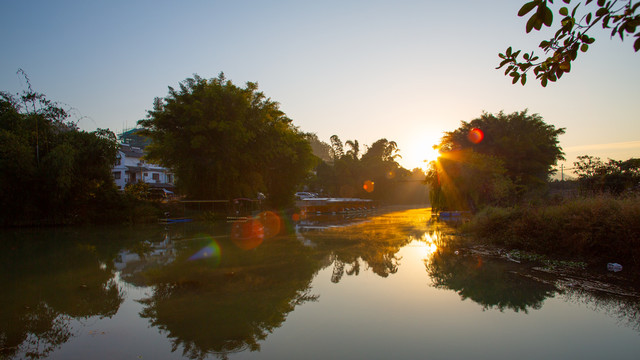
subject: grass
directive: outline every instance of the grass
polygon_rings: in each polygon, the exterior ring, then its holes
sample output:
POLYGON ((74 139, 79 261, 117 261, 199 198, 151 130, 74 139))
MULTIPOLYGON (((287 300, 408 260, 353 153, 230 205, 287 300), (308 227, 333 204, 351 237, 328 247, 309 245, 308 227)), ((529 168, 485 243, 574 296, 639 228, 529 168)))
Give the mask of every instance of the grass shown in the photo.
POLYGON ((525 206, 510 208, 486 208, 480 212, 465 226, 465 230, 471 233, 477 238, 497 245, 515 248, 556 257, 566 257, 583 260, 589 263, 615 262, 640 268, 640 197, 615 198, 608 196, 597 197, 573 199, 557 205, 525 206))

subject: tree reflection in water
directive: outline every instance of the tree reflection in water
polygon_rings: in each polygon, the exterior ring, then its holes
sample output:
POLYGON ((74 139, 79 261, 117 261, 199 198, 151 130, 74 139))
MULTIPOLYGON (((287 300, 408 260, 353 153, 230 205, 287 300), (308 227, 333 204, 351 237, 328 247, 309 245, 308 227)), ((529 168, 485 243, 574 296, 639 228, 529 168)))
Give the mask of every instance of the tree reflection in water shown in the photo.
POLYGON ((491 309, 521 311, 527 313, 529 309, 540 309, 545 299, 554 296, 559 290, 555 285, 538 281, 532 278, 521 275, 517 270, 518 266, 507 262, 494 260, 460 250, 460 244, 456 243, 457 238, 452 235, 452 229, 442 222, 434 222, 430 229, 430 237, 437 242, 438 248, 425 262, 427 272, 431 278, 433 287, 452 290, 458 293, 463 300, 468 298, 481 305, 484 310, 491 309))
POLYGON ((177 252, 175 260, 171 264, 146 270, 145 277, 154 290, 152 296, 139 301, 146 306, 140 316, 150 319, 151 324, 163 330, 172 341, 173 352, 181 348, 184 356, 194 359, 203 359, 211 354, 224 359, 231 353, 247 350, 256 351, 260 349, 260 343, 275 329, 281 326, 290 312, 297 306, 308 301, 318 301, 318 296, 311 294, 310 283, 320 269, 334 265, 331 281, 338 282, 345 275, 359 275, 362 264, 379 276, 386 277, 398 271, 399 259, 395 254, 410 241, 411 236, 423 233, 427 214, 424 210, 418 210, 419 216, 391 214, 373 217, 366 223, 299 234, 282 235, 264 240, 260 245, 249 250, 232 239, 218 239, 216 246, 220 247, 221 258, 202 258, 192 261, 187 260, 209 244, 207 240, 181 242, 182 247, 173 247, 177 252))
POLYGON ((331 227, 321 231, 309 231, 304 233, 304 237, 312 241, 315 245, 318 252, 324 255, 326 260, 323 267, 333 266, 331 281, 338 284, 345 274, 349 276, 357 276, 361 271, 361 264, 380 277, 386 277, 397 272, 401 259, 397 255, 400 249, 412 241, 413 237, 420 236, 424 233, 426 223, 429 213, 422 209, 413 209, 400 212, 396 212, 373 216, 364 221, 357 219, 354 225, 331 227))
POLYGON ((436 288, 452 290, 458 293, 462 299, 470 299, 482 306, 483 310, 494 309, 501 311, 508 309, 518 312, 528 313, 529 309, 539 310, 547 298, 559 296, 570 302, 585 304, 595 309, 602 309, 610 316, 618 319, 619 323, 640 332, 640 302, 637 295, 617 295, 581 284, 581 279, 568 278, 563 275, 537 271, 531 267, 495 258, 475 254, 462 246, 450 227, 446 223, 436 222, 431 225, 425 237, 437 245, 437 249, 425 262, 426 270, 436 288))
POLYGON ((184 356, 194 359, 202 359, 212 354, 220 358, 227 358, 228 354, 246 350, 256 351, 260 349, 259 342, 275 329, 281 326, 287 316, 296 306, 309 301, 316 301, 318 297, 310 293, 310 283, 318 268, 318 262, 312 255, 311 250, 303 246, 293 236, 278 236, 264 241, 259 247, 247 251, 228 239, 219 239, 218 244, 222 255, 219 259, 205 258, 189 260, 191 256, 205 245, 207 240, 187 241, 178 250, 175 261, 165 266, 150 269, 144 273, 154 290, 152 296, 139 301, 145 306, 140 315, 165 332, 172 342, 172 352, 181 348, 184 356))
POLYGON ((0 245, 0 263, 2 268, 0 282, 3 293, 0 302, 0 345, 2 358, 25 358, 36 359, 45 357, 73 337, 77 331, 70 326, 72 320, 85 319, 92 316, 111 317, 116 313, 123 300, 123 295, 113 279, 114 275, 113 265, 105 261, 105 255, 90 241, 64 235, 59 237, 47 232, 45 237, 39 231, 31 231, 26 238, 22 232, 20 236, 6 233, 0 245))

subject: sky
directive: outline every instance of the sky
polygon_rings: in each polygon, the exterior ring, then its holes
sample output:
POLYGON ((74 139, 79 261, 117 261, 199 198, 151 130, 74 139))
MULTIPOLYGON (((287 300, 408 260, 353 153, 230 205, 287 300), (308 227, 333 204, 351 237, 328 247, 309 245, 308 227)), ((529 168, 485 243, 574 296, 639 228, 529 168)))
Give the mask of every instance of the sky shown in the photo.
MULTIPOLYGON (((83 131, 106 127, 117 133, 143 119, 157 97, 165 97, 171 87, 196 74, 204 78, 214 78, 221 72, 240 87, 249 81, 256 82, 267 97, 273 99, 301 131, 316 133, 326 143, 334 133, 343 141, 358 140, 362 147, 382 138, 397 142, 401 157, 400 164, 406 168, 423 167, 432 147, 446 131, 451 131, 484 113, 528 111, 540 114, 547 123, 567 130, 559 139, 567 159, 563 166, 569 170, 579 154, 624 160, 640 156, 640 54, 633 51, 633 39, 609 39, 609 33, 595 30, 596 41, 573 65, 570 73, 543 89, 530 75, 527 86, 515 85, 497 69, 499 54, 509 46, 542 54, 537 45, 554 31, 525 33, 526 18, 516 16, 525 0, 447 1, 348 1, 277 1, 158 1, 57 1, 3 0, 0 4, 0 30, 3 35, 0 63, 0 90, 16 94, 26 88, 24 78, 16 72, 22 68, 29 77, 33 89, 73 109, 73 117, 83 131)), ((554 25, 560 20, 555 7, 554 25)))

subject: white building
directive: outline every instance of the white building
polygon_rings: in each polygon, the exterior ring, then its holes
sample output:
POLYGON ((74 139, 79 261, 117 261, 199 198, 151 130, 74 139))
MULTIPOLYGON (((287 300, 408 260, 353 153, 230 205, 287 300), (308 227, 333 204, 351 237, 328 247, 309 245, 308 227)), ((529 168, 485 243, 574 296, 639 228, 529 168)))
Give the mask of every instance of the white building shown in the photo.
POLYGON ((145 162, 142 158, 144 154, 142 149, 126 144, 120 144, 120 148, 117 156, 116 163, 112 170, 113 177, 118 189, 123 190, 127 184, 142 181, 148 183, 151 187, 158 188, 163 188, 169 190, 174 189, 174 175, 170 170, 161 166, 145 162))

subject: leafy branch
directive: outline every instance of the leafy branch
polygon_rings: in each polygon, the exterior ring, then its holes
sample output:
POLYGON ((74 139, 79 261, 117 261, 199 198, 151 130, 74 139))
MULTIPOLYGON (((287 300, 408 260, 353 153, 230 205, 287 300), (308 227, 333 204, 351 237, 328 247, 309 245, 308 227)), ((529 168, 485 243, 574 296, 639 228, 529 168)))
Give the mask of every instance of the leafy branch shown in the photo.
MULTIPOLYGON (((520 59, 521 50, 514 51, 510 46, 505 52, 498 55, 501 61, 496 70, 506 66, 505 76, 511 76, 513 85, 519 81, 522 85, 526 84, 528 73, 531 69, 544 88, 550 82, 555 82, 571 70, 571 63, 576 60, 579 52, 587 52, 590 45, 594 43, 595 39, 586 33, 600 23, 603 29, 611 29, 611 38, 618 35, 623 42, 625 36, 632 36, 636 37, 633 47, 637 53, 640 49, 640 15, 636 15, 636 11, 640 6, 640 2, 631 0, 626 1, 612 0, 585 0, 584 7, 590 6, 591 11, 580 17, 575 16, 582 2, 580 2, 570 11, 568 7, 562 6, 558 11, 562 18, 560 27, 552 38, 541 42, 539 46, 545 54, 550 54, 543 60, 532 51, 528 53, 524 53, 520 59)), ((553 0, 533 0, 523 5, 517 15, 521 17, 530 13, 535 9, 526 24, 526 33, 534 29, 539 31, 544 26, 551 27, 553 20, 553 13, 547 4, 553 4, 553 0)), ((562 0, 566 5, 570 4, 572 0, 562 0)))

